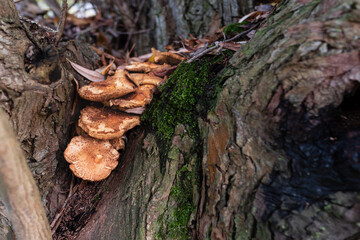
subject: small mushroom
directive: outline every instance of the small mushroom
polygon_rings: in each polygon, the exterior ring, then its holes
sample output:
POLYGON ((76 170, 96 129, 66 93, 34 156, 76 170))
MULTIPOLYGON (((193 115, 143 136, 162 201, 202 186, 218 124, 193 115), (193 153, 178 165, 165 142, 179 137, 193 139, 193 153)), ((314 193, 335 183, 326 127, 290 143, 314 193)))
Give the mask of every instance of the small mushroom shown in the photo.
POLYGON ((123 136, 125 132, 140 124, 140 117, 138 116, 122 113, 116 112, 112 110, 93 107, 92 106, 88 106, 82 110, 79 120, 79 126, 88 134, 92 137, 99 139, 107 140, 112 139, 119 138, 123 136))
POLYGON ((129 109, 144 107, 151 102, 153 96, 152 92, 156 87, 152 85, 143 85, 138 88, 136 92, 128 95, 122 98, 114 99, 108 101, 105 105, 110 106, 116 106, 119 110, 123 111, 129 109))
POLYGON ((85 180, 94 181, 99 181, 104 179, 108 177, 113 169, 115 169, 118 164, 117 159, 119 158, 119 154, 116 149, 115 150, 109 141, 99 140, 84 136, 76 136, 71 140, 64 153, 65 160, 70 163, 70 168, 74 175, 85 180))
POLYGON ((109 140, 109 141, 116 150, 125 149, 125 142, 124 135, 123 137, 109 140))
POLYGON ((156 76, 152 73, 147 74, 141 73, 132 73, 127 75, 131 81, 135 83, 137 86, 149 84, 157 86, 162 82, 164 81, 164 79, 156 76))
POLYGON ((78 90, 79 96, 87 100, 100 102, 108 100, 113 98, 117 98, 123 96, 132 92, 135 92, 136 88, 126 77, 127 71, 119 69, 115 73, 114 75, 109 77, 105 80, 101 82, 94 82, 82 87, 78 90))
POLYGON ((151 62, 145 62, 143 63, 137 63, 130 65, 126 66, 125 69, 131 72, 143 72, 145 73, 159 71, 167 70, 165 69, 172 67, 168 64, 159 65, 151 62))
POLYGON ((151 58, 156 63, 161 64, 166 63, 172 65, 177 65, 181 63, 183 61, 187 59, 174 53, 166 52, 162 52, 153 48, 151 49, 153 54, 151 58))

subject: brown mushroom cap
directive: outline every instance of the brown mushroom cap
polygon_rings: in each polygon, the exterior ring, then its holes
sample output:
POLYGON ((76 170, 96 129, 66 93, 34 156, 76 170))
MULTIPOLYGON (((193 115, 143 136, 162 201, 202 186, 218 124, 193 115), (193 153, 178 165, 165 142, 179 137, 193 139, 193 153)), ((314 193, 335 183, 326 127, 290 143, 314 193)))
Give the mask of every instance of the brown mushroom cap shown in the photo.
POLYGON ((115 75, 109 77, 105 80, 101 82, 93 82, 88 85, 82 87, 78 90, 79 96, 87 100, 102 102, 113 98, 117 98, 125 95, 135 91, 136 87, 128 80, 126 76, 127 72, 120 69, 115 72, 115 75))
POLYGON ((109 100, 105 105, 112 106, 116 106, 118 109, 123 111, 127 109, 131 109, 140 107, 144 107, 151 102, 153 96, 152 92, 155 87, 156 86, 150 85, 143 85, 138 88, 136 92, 132 94, 130 94, 122 98, 109 100))
POLYGON ((91 107, 93 106, 88 106, 82 110, 79 120, 79 126, 87 133, 92 137, 99 139, 107 140, 122 137, 125 132, 140 124, 140 117, 124 113, 121 113, 106 109, 91 107))
POLYGON ((158 86, 162 81, 163 83, 164 79, 156 76, 155 75, 151 73, 147 74, 141 73, 132 73, 127 75, 130 79, 132 81, 138 86, 142 85, 146 85, 148 84, 158 86))
POLYGON ((183 61, 187 59, 174 53, 166 52, 162 52, 154 48, 150 49, 152 50, 153 55, 152 57, 155 63, 159 63, 161 64, 166 63, 172 65, 177 65, 181 63, 183 61))
POLYGON ((160 65, 153 63, 149 62, 146 62, 142 63, 137 63, 130 65, 126 66, 125 69, 132 72, 145 72, 145 73, 157 71, 161 71, 171 67, 169 64, 166 64, 160 65))
POLYGON ((112 146, 109 141, 99 140, 88 137, 82 136, 77 136, 72 139, 64 152, 64 156, 66 161, 70 163, 70 168, 74 175, 85 180, 94 181, 99 181, 104 179, 108 177, 113 169, 115 169, 118 164, 117 159, 119 158, 119 154, 112 146))

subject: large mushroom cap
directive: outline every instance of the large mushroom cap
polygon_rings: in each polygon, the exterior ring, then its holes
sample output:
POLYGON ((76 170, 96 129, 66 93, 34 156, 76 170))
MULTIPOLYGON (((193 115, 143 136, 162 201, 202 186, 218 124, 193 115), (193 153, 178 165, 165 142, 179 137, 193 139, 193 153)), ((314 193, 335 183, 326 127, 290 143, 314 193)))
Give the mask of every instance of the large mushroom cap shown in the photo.
POLYGON ((154 63, 149 62, 145 62, 143 63, 137 63, 130 65, 126 66, 125 69, 132 72, 143 72, 147 73, 150 72, 166 70, 172 66, 168 64, 159 65, 154 63))
POLYGON ((115 72, 115 75, 109 77, 105 80, 101 82, 93 82, 88 85, 82 87, 78 90, 79 96, 87 100, 102 102, 113 98, 117 98, 125 95, 135 91, 136 87, 127 79, 126 75, 126 71, 120 69, 115 72))
POLYGON ((136 92, 122 98, 109 100, 109 102, 104 104, 111 106, 115 106, 120 110, 124 111, 124 110, 142 107, 144 107, 151 102, 153 95, 152 90, 156 87, 152 85, 141 85, 136 91, 136 92))
POLYGON ((112 146, 109 141, 99 140, 88 137, 82 136, 77 136, 72 139, 64 152, 64 156, 66 161, 70 163, 70 169, 76 176, 85 180, 94 181, 99 181, 104 179, 108 177, 113 169, 118 165, 117 159, 119 158, 119 154, 112 146))
POLYGON ((140 117, 124 113, 121 113, 106 109, 91 107, 93 106, 89 106, 81 110, 79 121, 79 126, 87 133, 92 137, 99 139, 107 140, 122 137, 125 132, 140 124, 140 117))

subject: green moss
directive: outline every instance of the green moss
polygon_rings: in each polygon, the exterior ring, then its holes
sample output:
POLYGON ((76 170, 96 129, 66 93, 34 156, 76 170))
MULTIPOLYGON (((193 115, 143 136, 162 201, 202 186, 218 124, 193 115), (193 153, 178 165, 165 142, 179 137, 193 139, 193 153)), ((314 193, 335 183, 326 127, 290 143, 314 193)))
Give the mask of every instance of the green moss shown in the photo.
POLYGON ((193 191, 193 186, 195 186, 199 183, 195 172, 193 168, 185 165, 178 171, 175 185, 174 186, 171 191, 170 196, 176 203, 176 207, 173 209, 169 209, 165 212, 171 211, 170 216, 166 220, 164 215, 160 216, 158 222, 160 222, 160 227, 159 231, 156 236, 156 239, 167 239, 186 240, 191 239, 189 232, 188 225, 190 221, 191 215, 197 207, 194 206, 193 191))
POLYGON ((223 34, 230 35, 235 35, 242 32, 243 31, 247 29, 242 27, 242 25, 245 25, 250 23, 246 21, 245 21, 241 23, 233 23, 226 26, 223 31, 225 33, 223 34))
POLYGON ((92 200, 93 203, 96 203, 101 200, 102 196, 101 198, 101 194, 99 194, 95 196, 94 197, 92 200))
POLYGON ((172 189, 171 194, 177 202, 177 207, 173 213, 173 217, 172 221, 169 221, 167 226, 168 230, 168 236, 173 239, 189 239, 188 229, 187 226, 189 222, 191 214, 194 211, 195 207, 193 203, 193 191, 192 193, 194 182, 194 176, 193 172, 183 167, 178 174, 179 181, 177 181, 176 185, 172 189))
POLYGON ((205 112, 212 106, 218 90, 220 78, 216 76, 219 70, 215 70, 223 59, 223 56, 213 56, 211 57, 205 57, 198 61, 190 64, 184 63, 178 66, 174 74, 171 75, 166 84, 159 88, 161 94, 154 99, 147 111, 143 115, 142 120, 150 123, 155 131, 157 136, 168 143, 173 136, 175 127, 179 124, 183 124, 187 126, 187 130, 192 138, 197 139, 199 133, 197 125, 197 117, 205 112))
POLYGON ((191 221, 191 217, 196 210, 194 203, 194 195, 200 185, 201 179, 201 161, 202 157, 200 131, 198 125, 198 118, 205 118, 209 109, 213 107, 217 94, 220 91, 221 79, 218 74, 225 66, 227 60, 233 52, 228 52, 224 55, 216 56, 206 56, 195 62, 190 64, 184 63, 178 66, 176 70, 170 77, 164 85, 159 88, 160 93, 155 97, 147 110, 142 117, 142 121, 148 124, 155 133, 160 151, 160 167, 163 174, 165 170, 166 161, 172 161, 178 159, 179 150, 175 146, 171 146, 171 140, 174 135, 176 126, 182 124, 185 128, 185 134, 181 135, 183 139, 186 143, 194 142, 195 146, 184 147, 186 152, 181 152, 184 156, 182 167, 178 170, 174 185, 171 191, 169 203, 171 204, 158 219, 159 229, 155 239, 178 239, 182 240, 191 239, 189 232, 189 224, 191 221))

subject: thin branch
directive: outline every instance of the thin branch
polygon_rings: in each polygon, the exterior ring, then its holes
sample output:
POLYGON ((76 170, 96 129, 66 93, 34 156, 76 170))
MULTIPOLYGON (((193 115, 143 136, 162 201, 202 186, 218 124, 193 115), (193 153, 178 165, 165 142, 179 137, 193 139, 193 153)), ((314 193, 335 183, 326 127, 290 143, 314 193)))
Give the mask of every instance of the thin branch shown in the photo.
POLYGON ((57 32, 55 40, 55 46, 57 46, 61 39, 64 29, 66 21, 67 15, 67 8, 68 8, 67 4, 67 0, 62 0, 62 7, 60 21, 57 28, 57 32))
MULTIPOLYGON (((218 48, 222 48, 222 46, 216 45, 212 47, 207 49, 200 53, 194 56, 186 62, 189 63, 190 63, 197 59, 214 50, 218 48)), ((252 27, 249 29, 238 34, 232 38, 231 38, 227 40, 223 41, 225 43, 233 41, 238 38, 247 34, 253 30, 260 25, 258 24, 260 23, 256 24, 252 27)))
POLYGON ((62 217, 63 213, 68 202, 73 193, 74 176, 72 176, 72 178, 68 195, 65 201, 64 202, 61 210, 56 216, 50 225, 52 234, 54 234, 55 233, 57 228, 59 225, 57 223, 60 217, 62 217))
POLYGON ((224 42, 229 42, 234 41, 234 40, 243 36, 247 34, 256 28, 261 24, 258 23, 254 25, 254 26, 247 30, 242 32, 227 40, 224 42))
POLYGON ((220 46, 216 45, 212 47, 207 49, 200 53, 194 56, 186 62, 189 63, 190 63, 199 58, 212 51, 219 47, 220 46))
MULTIPOLYGON (((136 28, 136 25, 139 19, 139 17, 141 13, 145 0, 142 0, 142 1, 139 6, 138 11, 136 13, 134 21, 134 25, 136 28)), ((124 49, 127 49, 133 35, 134 30, 135 29, 131 28, 126 43, 124 47, 124 49)))

